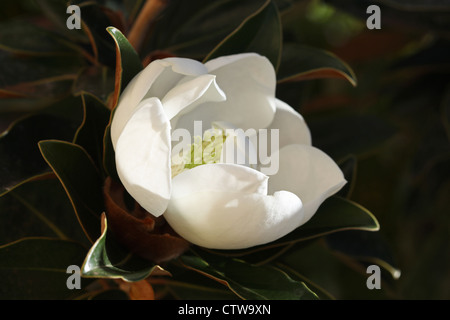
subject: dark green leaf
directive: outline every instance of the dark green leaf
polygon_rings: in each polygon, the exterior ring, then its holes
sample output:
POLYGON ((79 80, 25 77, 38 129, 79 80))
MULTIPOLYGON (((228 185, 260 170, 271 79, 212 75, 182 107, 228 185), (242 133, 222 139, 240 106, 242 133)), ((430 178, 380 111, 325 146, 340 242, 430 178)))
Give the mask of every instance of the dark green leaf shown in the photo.
POLYGON ((242 23, 242 21, 259 9, 265 2, 265 0, 229 0, 219 1, 201 0, 195 1, 173 0, 168 3, 163 15, 155 22, 155 29, 148 37, 148 51, 158 52, 159 49, 176 55, 201 59, 207 55, 215 46, 242 23))
POLYGON ((83 147, 96 163, 98 169, 101 170, 103 166, 103 155, 105 131, 110 119, 110 112, 104 104, 92 95, 84 93, 82 95, 84 114, 83 122, 76 134, 74 141, 74 143, 83 147))
POLYGON ((45 110, 40 114, 32 115, 18 120, 9 127, 0 137, 0 176, 2 177, 0 181, 0 194, 1 194, 21 182, 31 177, 51 171, 41 156, 37 144, 40 140, 51 139, 55 139, 72 141, 75 132, 81 121, 80 113, 81 109, 81 101, 77 98, 60 101, 53 106, 45 110))
POLYGON ((4 50, 12 52, 16 54, 29 55, 60 55, 64 56, 70 60, 75 53, 69 46, 65 44, 65 39, 55 33, 32 24, 30 22, 21 20, 10 20, 5 22, 0 23, 0 48, 4 50))
POLYGON ((278 269, 268 266, 257 266, 248 264, 243 261, 231 258, 209 255, 205 258, 185 255, 181 257, 181 261, 189 268, 201 273, 227 286, 236 294, 243 299, 262 300, 306 300, 317 299, 317 296, 303 283, 292 280, 288 275, 278 269))
POLYGON ((369 264, 375 264, 383 268, 389 272, 392 278, 396 279, 400 277, 400 271, 393 259, 391 250, 385 240, 379 232, 374 233, 354 230, 327 235, 326 239, 328 246, 332 249, 348 255, 357 260, 369 264))
POLYGON ((119 76, 121 87, 121 92, 125 88, 127 84, 131 81, 133 77, 143 69, 143 66, 137 53, 130 43, 128 41, 124 35, 116 28, 112 27, 108 27, 107 30, 113 38, 115 42, 116 48, 116 54, 119 54, 118 61, 118 65, 116 65, 116 78, 118 70, 120 72, 119 76))
POLYGON ((95 278, 119 278, 128 281, 139 281, 144 279, 150 275, 153 270, 158 266, 131 253, 117 242, 108 230, 106 218, 105 217, 104 229, 101 235, 94 244, 86 257, 81 270, 83 276, 95 278))
POLYGON ((348 80, 354 87, 357 83, 356 76, 351 68, 344 62, 332 53, 312 47, 295 44, 285 44, 283 47, 283 51, 279 71, 277 75, 279 82, 295 81, 312 79, 329 78, 340 78, 348 80))
MULTIPOLYGON (((87 251, 86 248, 77 243, 70 241, 56 239, 38 238, 26 238, 0 247, 0 277, 1 281, 0 292, 0 299, 63 299, 72 297, 80 294, 80 290, 69 290, 66 283, 71 273, 66 273, 69 266, 73 265, 80 266, 87 251)), ((82 279, 81 284, 82 290, 90 281, 82 279)))
POLYGON ((274 3, 269 0, 259 10, 242 22, 242 24, 213 49, 205 59, 205 61, 222 56, 247 52, 255 52, 267 57, 277 70, 280 62, 282 42, 282 28, 278 9, 274 3))
POLYGON ((100 235, 100 216, 104 209, 101 177, 92 160, 83 148, 77 145, 63 141, 51 140, 39 142, 39 147, 44 158, 62 183, 73 206, 79 220, 87 236, 92 243, 100 235))
POLYGON ((295 277, 300 276, 310 288, 320 288, 320 293, 327 295, 332 298, 338 299, 386 299, 389 288, 383 283, 380 290, 369 290, 367 287, 367 280, 370 275, 366 273, 366 268, 361 265, 355 264, 354 260, 342 258, 342 255, 337 255, 325 245, 323 241, 313 241, 305 245, 301 242, 295 246, 280 259, 277 260, 276 266, 295 277))
POLYGON ((0 244, 4 244, 10 242, 26 237, 57 237, 64 240, 73 240, 88 245, 88 242, 75 215, 71 204, 59 180, 52 173, 41 177, 37 177, 14 188, 0 198, 0 244))
POLYGON ((81 19, 83 22, 82 29, 89 37, 94 56, 100 63, 108 66, 113 67, 115 62, 114 53, 114 43, 109 36, 106 30, 109 26, 116 25, 116 21, 112 18, 115 16, 114 12, 99 4, 93 1, 74 0, 70 2, 75 5, 79 5, 81 13, 81 19))

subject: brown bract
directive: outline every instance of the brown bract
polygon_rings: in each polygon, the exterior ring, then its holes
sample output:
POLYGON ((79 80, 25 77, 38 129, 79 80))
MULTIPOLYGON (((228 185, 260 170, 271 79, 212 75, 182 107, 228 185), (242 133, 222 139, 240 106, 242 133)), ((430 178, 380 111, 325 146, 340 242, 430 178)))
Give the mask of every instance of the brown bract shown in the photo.
POLYGON ((166 222, 163 216, 156 218, 146 211, 133 200, 131 204, 126 205, 125 199, 129 196, 122 185, 114 181, 109 177, 105 180, 104 191, 106 214, 108 221, 108 226, 117 240, 132 252, 152 262, 159 263, 171 260, 177 257, 187 250, 190 244, 185 240, 176 234, 170 226, 166 222))

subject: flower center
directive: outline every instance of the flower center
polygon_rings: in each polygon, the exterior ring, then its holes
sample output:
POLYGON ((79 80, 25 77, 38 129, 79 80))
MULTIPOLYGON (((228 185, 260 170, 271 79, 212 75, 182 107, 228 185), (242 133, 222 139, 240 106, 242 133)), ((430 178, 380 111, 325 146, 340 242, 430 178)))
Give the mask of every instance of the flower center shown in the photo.
POLYGON ((171 165, 172 173, 172 178, 186 170, 205 164, 218 163, 221 161, 221 157, 224 141, 227 140, 223 130, 215 128, 204 132, 203 137, 198 136, 194 136, 194 143, 190 144, 178 153, 172 155, 172 161, 171 165))

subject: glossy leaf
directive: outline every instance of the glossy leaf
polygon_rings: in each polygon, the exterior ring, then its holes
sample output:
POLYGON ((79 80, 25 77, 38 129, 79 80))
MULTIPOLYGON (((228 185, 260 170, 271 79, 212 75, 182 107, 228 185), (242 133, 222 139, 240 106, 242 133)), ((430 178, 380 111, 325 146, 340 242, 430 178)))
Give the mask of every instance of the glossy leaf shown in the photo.
POLYGON ((168 3, 163 15, 156 21, 153 31, 148 38, 148 51, 158 52, 160 50, 180 56, 191 57, 200 59, 206 56, 221 41, 234 30, 247 18, 259 9, 267 1, 263 0, 230 0, 220 1, 200 0, 187 2, 183 0, 173 0, 168 3))
POLYGON ((87 245, 89 244, 78 222, 72 206, 61 184, 54 174, 50 173, 34 177, 29 180, 22 183, 0 197, 0 244, 16 241, 25 237, 57 237, 63 240, 73 240, 87 245))
POLYGON ((50 171, 49 167, 42 158, 37 144, 40 140, 51 139, 55 139, 71 141, 81 121, 81 101, 76 98, 63 100, 37 114, 24 117, 14 122, 0 137, 0 181, 0 195, 21 182, 31 177, 45 173, 50 171))
POLYGON ((342 253, 348 255, 357 260, 369 264, 375 264, 383 268, 388 271, 393 279, 397 279, 400 277, 401 273, 392 256, 391 249, 382 237, 380 233, 371 233, 360 231, 348 231, 340 233, 331 234, 326 237, 327 244, 331 249, 342 253))
POLYGON ((116 278, 131 282, 143 280, 148 277, 157 266, 154 264, 131 253, 117 242, 109 231, 106 218, 104 218, 104 227, 101 235, 94 244, 87 255, 81 269, 83 276, 95 278, 116 278))
POLYGON ((86 235, 92 243, 100 235, 100 216, 104 209, 102 189, 102 181, 99 173, 92 160, 83 148, 75 144, 67 142, 54 140, 48 140, 39 142, 39 147, 44 158, 58 178, 64 187, 68 196, 71 201, 79 221, 86 235))
POLYGON ((62 55, 69 59, 76 53, 66 44, 64 38, 55 33, 32 24, 29 21, 16 19, 4 21, 0 24, 0 48, 7 51, 17 54, 28 55, 62 55))
POLYGON ((208 255, 207 257, 193 256, 185 255, 180 258, 185 266, 217 281, 227 286, 237 295, 242 299, 261 300, 309 300, 317 298, 315 294, 303 283, 295 281, 278 269, 268 266, 257 266, 248 264, 243 261, 231 258, 208 255))
POLYGON ((279 14, 277 6, 270 0, 269 0, 256 12, 243 21, 241 25, 230 34, 220 43, 209 54, 204 60, 205 61, 222 56, 227 55, 248 52, 255 52, 267 57, 277 70, 280 62, 282 42, 282 28, 279 14))
POLYGON ((105 131, 110 119, 110 111, 99 99, 89 94, 85 93, 81 95, 83 104, 84 114, 83 122, 77 132, 74 141, 74 143, 79 145, 85 149, 88 154, 92 157, 99 170, 102 170, 103 164, 103 147, 105 131))
POLYGON ((127 84, 131 81, 133 77, 143 69, 143 67, 139 57, 135 50, 122 33, 116 28, 112 27, 108 27, 107 30, 113 38, 115 42, 116 50, 116 58, 115 81, 115 90, 112 105, 113 108, 117 103, 120 94, 125 88, 127 84))
MULTIPOLYGON (((57 239, 43 238, 25 238, 6 245, 0 246, 0 277, 2 285, 0 287, 0 296, 1 300, 10 299, 59 299, 70 298, 80 294, 79 290, 69 290, 66 283, 71 274, 67 272, 67 268, 72 265, 80 266, 87 251, 87 249, 79 244, 71 241, 57 239)), ((81 287, 83 290, 90 281, 81 279, 81 287)))
POLYGON ((357 82, 356 76, 351 68, 344 62, 332 53, 312 47, 295 44, 284 44, 283 51, 279 71, 277 75, 279 83, 291 81, 295 81, 326 78, 339 78, 347 80, 354 86, 356 86, 357 82))

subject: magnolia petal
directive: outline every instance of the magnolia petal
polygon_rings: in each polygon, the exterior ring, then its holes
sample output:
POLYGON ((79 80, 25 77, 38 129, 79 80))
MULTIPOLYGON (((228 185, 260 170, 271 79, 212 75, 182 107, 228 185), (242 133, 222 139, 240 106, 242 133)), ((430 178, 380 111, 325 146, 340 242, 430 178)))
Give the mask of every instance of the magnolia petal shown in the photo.
POLYGON ((163 60, 155 60, 133 78, 122 93, 117 106, 114 111, 114 115, 111 127, 111 137, 114 148, 125 125, 142 100, 146 98, 156 97, 162 99, 170 89, 174 87, 181 79, 187 76, 195 76, 204 74, 208 71, 203 64, 194 60, 183 58, 168 58, 163 60))
POLYGON ((212 75, 206 74, 193 78, 193 79, 176 86, 167 93, 162 100, 165 111, 169 119, 170 120, 180 113, 186 113, 202 103, 209 102, 217 102, 226 100, 226 97, 224 93, 218 86, 215 80, 216 76, 212 75))
POLYGON ((273 120, 276 108, 275 103, 275 94, 276 78, 274 69, 269 60, 262 56, 255 54, 242 54, 219 58, 208 61, 205 65, 208 69, 208 73, 215 75, 218 86, 226 93, 227 100, 219 103, 208 103, 200 105, 189 113, 180 118, 177 126, 186 128, 191 126, 194 121, 202 121, 205 127, 211 127, 212 123, 216 121, 223 121, 232 123, 236 126, 245 130, 249 128, 263 128, 268 126, 273 120))
POLYGON ((268 177, 260 172, 244 166, 232 164, 215 163, 202 165, 185 171, 173 178, 172 185, 173 185, 172 194, 172 198, 179 198, 191 194, 192 192, 207 191, 211 191, 222 192, 232 190, 239 193, 248 194, 255 193, 265 195, 267 194, 268 177))
POLYGON ((346 181, 341 170, 333 160, 326 154, 322 151, 314 147, 306 145, 289 145, 284 147, 277 153, 273 156, 279 161, 278 172, 269 178, 269 194, 282 190, 290 191, 297 195, 302 201, 304 206, 304 223, 310 219, 324 200, 338 191, 345 185, 346 181))
POLYGON ((143 208, 156 217, 161 215, 165 211, 170 197, 171 189, 171 165, 170 161, 171 153, 170 128, 170 123, 166 116, 161 103, 158 98, 151 98, 143 101, 139 104, 138 108, 131 117, 124 128, 117 142, 115 153, 117 170, 120 180, 128 192, 143 208))
POLYGON ((286 103, 276 98, 276 109, 275 116, 273 121, 267 129, 279 129, 279 148, 292 144, 302 144, 311 145, 311 136, 310 131, 304 119, 296 110, 286 103))
POLYGON ((295 194, 285 191, 278 192, 271 196, 254 193, 249 194, 230 191, 210 191, 204 190, 196 192, 194 189, 190 194, 172 198, 164 216, 172 228, 182 237, 190 242, 203 247, 214 249, 242 249, 271 242, 287 234, 299 226, 303 218, 302 202, 295 194))

